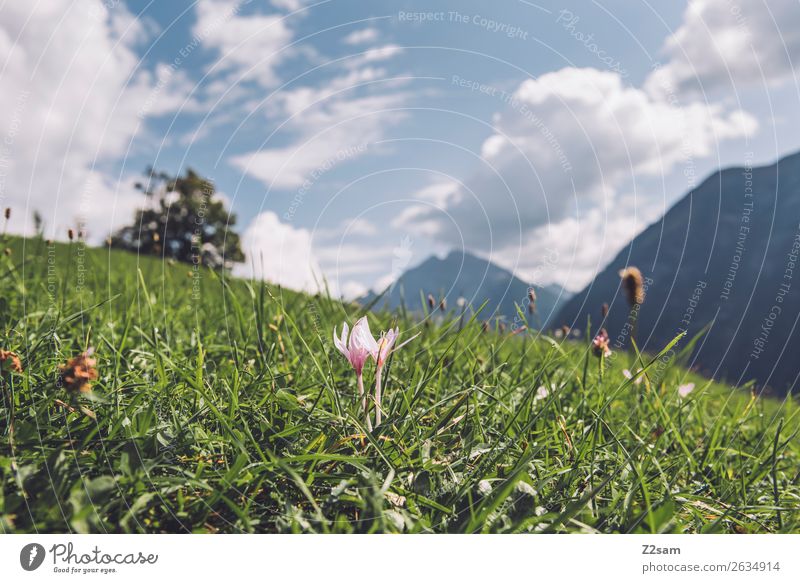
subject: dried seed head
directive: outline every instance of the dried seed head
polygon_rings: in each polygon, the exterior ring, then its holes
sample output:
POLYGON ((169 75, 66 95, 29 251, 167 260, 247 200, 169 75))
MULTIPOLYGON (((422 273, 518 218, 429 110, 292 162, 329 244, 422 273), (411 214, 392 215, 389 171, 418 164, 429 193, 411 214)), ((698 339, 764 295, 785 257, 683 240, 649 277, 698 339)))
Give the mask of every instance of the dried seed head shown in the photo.
POLYGON ((427 299, 428 305, 430 310, 434 310, 436 305, 434 297, 432 294, 428 294, 427 299))
POLYGON ((19 356, 15 352, 0 349, 0 369, 4 372, 11 372, 22 373, 23 370, 19 356))
POLYGON ((69 360, 66 365, 60 366, 61 376, 61 382, 67 391, 74 394, 81 393, 86 393, 91 391, 91 381, 95 380, 99 377, 96 368, 95 370, 96 360, 90 357, 90 352, 88 351, 69 360))
POLYGON ((571 328, 567 325, 562 325, 561 330, 562 333, 564 337, 567 337, 569 334, 571 330, 571 328))
POLYGON ((68 237, 70 241, 73 241, 74 239, 75 234, 73 229, 69 227, 68 232, 68 237))
POLYGON ((9 207, 5 208, 5 219, 8 220, 10 219, 11 213, 11 209, 12 208, 9 207))
POLYGON ((439 307, 440 311, 445 312, 446 310, 447 303, 446 302, 446 298, 442 297, 439 303, 439 307))
POLYGON ((622 280, 622 285, 627 296, 628 302, 631 307, 638 304, 642 304, 645 296, 644 289, 644 284, 642 275, 639 269, 631 266, 619 271, 619 274, 622 280))
POLYGON ((490 328, 489 322, 488 321, 484 321, 482 325, 482 332, 484 333, 488 333, 490 328))
POLYGON ((601 318, 604 319, 606 318, 609 312, 609 307, 608 303, 603 303, 601 306, 601 318))
POLYGON ((113 240, 111 237, 107 237, 105 241, 107 246, 111 247, 113 242, 113 240))
POLYGON ((506 329, 506 325, 504 322, 500 321, 499 323, 498 321, 498 330, 500 334, 504 333, 506 329))

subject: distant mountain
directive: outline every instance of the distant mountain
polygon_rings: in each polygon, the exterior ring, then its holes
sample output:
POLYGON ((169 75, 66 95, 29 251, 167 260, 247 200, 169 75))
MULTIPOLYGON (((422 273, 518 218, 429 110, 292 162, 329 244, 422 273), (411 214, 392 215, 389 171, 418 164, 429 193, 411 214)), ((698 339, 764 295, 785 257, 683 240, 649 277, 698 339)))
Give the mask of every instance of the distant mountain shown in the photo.
MULTIPOLYGON (((463 297, 472 309, 478 309, 484 301, 490 300, 478 318, 485 320, 491 317, 504 316, 509 325, 513 324, 517 315, 515 303, 526 309, 529 285, 506 270, 488 261, 465 252, 453 251, 444 260, 433 256, 418 266, 407 271, 391 286, 375 304, 376 308, 388 307, 393 310, 403 303, 410 311, 421 311, 423 299, 430 293, 438 300, 445 296, 448 310, 457 310, 457 300, 463 297)), ((569 295, 558 286, 534 287, 537 297, 537 313, 542 327, 547 326, 569 295)), ((377 294, 371 293, 359 301, 366 304, 375 300, 377 294)), ((528 318, 531 327, 538 327, 537 315, 528 318)))
POLYGON ((617 272, 627 265, 639 266, 645 277, 651 279, 640 311, 637 343, 652 351, 659 350, 681 330, 687 328, 690 338, 709 323, 711 328, 694 349, 693 364, 703 373, 741 384, 752 379, 782 395, 796 385, 800 368, 800 328, 800 256, 800 154, 793 154, 772 165, 755 168, 731 168, 714 173, 623 249, 592 283, 566 303, 553 325, 570 324, 584 326, 589 315, 597 327, 603 301, 611 304, 605 325, 613 341, 626 345, 625 323, 629 312, 617 272))

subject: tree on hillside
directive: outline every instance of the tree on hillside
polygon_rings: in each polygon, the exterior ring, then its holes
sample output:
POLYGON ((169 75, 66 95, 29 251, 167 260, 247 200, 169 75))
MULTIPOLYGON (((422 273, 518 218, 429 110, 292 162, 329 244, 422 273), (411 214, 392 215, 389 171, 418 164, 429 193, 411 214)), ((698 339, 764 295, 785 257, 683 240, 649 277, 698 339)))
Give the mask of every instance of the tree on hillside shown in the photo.
POLYGON ((215 269, 230 268, 233 263, 244 261, 244 255, 241 249, 239 235, 231 229, 236 224, 236 216, 226 210, 224 202, 216 196, 214 183, 188 168, 185 175, 173 177, 164 172, 147 169, 145 183, 136 183, 136 188, 146 196, 146 206, 136 212, 133 224, 122 228, 111 236, 111 247, 165 257, 188 263, 199 263, 215 269))

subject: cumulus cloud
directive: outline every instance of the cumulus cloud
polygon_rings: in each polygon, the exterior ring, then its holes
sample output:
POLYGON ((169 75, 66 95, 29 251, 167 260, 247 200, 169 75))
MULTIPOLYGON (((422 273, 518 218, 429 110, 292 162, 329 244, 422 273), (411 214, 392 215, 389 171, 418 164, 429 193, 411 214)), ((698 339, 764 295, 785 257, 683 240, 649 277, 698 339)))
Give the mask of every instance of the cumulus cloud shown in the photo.
MULTIPOLYGON (((215 73, 229 73, 236 80, 252 80, 265 87, 273 87, 279 80, 277 69, 292 53, 288 46, 294 36, 283 15, 243 14, 243 10, 250 2, 243 0, 199 0, 196 5, 196 21, 192 32, 205 48, 216 51, 218 59, 211 67, 215 73)), ((295 4, 299 7, 299 2, 279 2, 285 8, 292 9, 295 4)))
POLYGON ((363 29, 355 30, 343 38, 342 42, 349 45, 356 45, 370 43, 375 41, 378 39, 379 33, 376 28, 369 27, 363 29))
POLYGON ((255 151, 231 157, 231 163, 272 188, 292 189, 301 187, 308 181, 314 182, 334 167, 364 154, 370 144, 380 139, 391 125, 403 118, 403 114, 392 110, 404 102, 407 96, 394 82, 382 83, 385 70, 368 67, 336 76, 321 86, 303 86, 285 90, 275 95, 266 108, 266 112, 272 119, 283 119, 281 130, 291 136, 290 144, 278 147, 265 147, 255 151))
POLYGON ((591 281, 641 229, 656 220, 666 209, 651 200, 637 201, 635 195, 622 195, 612 208, 596 207, 577 217, 568 217, 556 222, 536 228, 527 235, 520 246, 513 245, 493 250, 489 255, 489 259, 512 271, 525 281, 538 286, 553 284, 561 285, 570 291, 578 291, 591 281))
POLYGON ((179 107, 191 86, 183 75, 172 75, 165 79, 158 66, 156 74, 142 68, 134 46, 148 35, 147 27, 119 5, 110 12, 100 0, 88 0, 76 3, 66 0, 52 0, 45 3, 5 3, 0 9, 0 59, 5 65, 0 77, 4 88, 0 95, 0 160, 0 204, 23 208, 11 226, 18 231, 31 232, 29 213, 36 208, 42 213, 52 236, 60 236, 79 219, 87 220, 89 233, 99 239, 130 218, 132 209, 141 202, 134 190, 103 170, 108 162, 122 158, 149 116, 162 115, 179 107))
MULTIPOLYGON (((242 235, 242 248, 246 255, 246 262, 234 266, 234 275, 265 280, 291 289, 313 292, 328 290, 335 297, 343 296, 349 300, 363 295, 368 289, 353 277, 384 267, 387 253, 391 257, 391 249, 352 243, 340 238, 336 242, 332 233, 319 231, 313 232, 281 221, 277 214, 271 211, 265 211, 256 216, 250 223, 242 235), (315 249, 315 239, 322 239, 322 243, 315 249)), ((359 232, 347 234, 363 236, 361 230, 369 223, 359 220, 352 223, 359 232)))
POLYGON ((725 112, 721 106, 696 103, 679 106, 650 96, 643 90, 625 85, 618 73, 589 69, 566 68, 524 82, 512 93, 504 96, 505 108, 494 117, 494 133, 485 140, 481 149, 482 165, 473 176, 446 196, 438 195, 447 201, 441 210, 426 204, 405 212, 409 229, 421 224, 425 235, 435 234, 440 240, 477 249, 501 248, 510 244, 520 245, 532 230, 548 224, 555 224, 613 201, 622 187, 642 176, 659 176, 687 160, 712 154, 719 140, 741 136, 754 131, 757 124, 753 118, 741 111, 725 112))
POLYGON ((793 76, 800 63, 800 11, 796 0, 739 0, 732 2, 725 0, 693 0, 686 8, 682 24, 666 42, 663 51, 668 57, 667 64, 653 72, 645 86, 654 95, 685 91, 709 93, 719 89, 730 91, 742 90, 751 85, 776 84, 793 76))
POLYGON ((312 236, 308 230, 294 227, 281 221, 274 212, 265 211, 256 216, 250 223, 241 238, 243 251, 246 255, 246 262, 235 265, 234 274, 238 276, 258 278, 296 290, 318 291, 322 282, 320 269, 312 249, 312 236))
POLYGON ((271 4, 277 8, 292 12, 298 10, 302 8, 308 3, 307 0, 271 0, 271 4))

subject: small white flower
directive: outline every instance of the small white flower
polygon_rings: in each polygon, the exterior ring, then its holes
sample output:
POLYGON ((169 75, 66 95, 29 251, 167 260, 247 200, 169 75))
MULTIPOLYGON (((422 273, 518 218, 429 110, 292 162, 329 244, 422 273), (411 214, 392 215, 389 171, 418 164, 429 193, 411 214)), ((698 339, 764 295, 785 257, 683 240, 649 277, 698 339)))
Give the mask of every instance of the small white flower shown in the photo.
POLYGON ((492 486, 488 480, 480 480, 478 484, 478 491, 480 495, 485 496, 492 492, 492 486))
POLYGON ((678 393, 681 398, 685 398, 693 391, 695 387, 695 383, 688 383, 678 386, 678 393))

